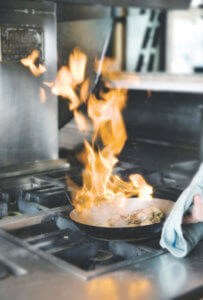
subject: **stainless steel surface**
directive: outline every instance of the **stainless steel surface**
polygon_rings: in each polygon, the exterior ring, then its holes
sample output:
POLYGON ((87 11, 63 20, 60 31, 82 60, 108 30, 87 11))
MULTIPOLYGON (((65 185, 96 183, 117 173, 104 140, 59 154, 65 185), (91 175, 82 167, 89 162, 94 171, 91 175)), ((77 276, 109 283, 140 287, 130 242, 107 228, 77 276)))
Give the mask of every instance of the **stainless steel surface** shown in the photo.
MULTIPOLYGON (((32 163, 23 163, 20 165, 15 165, 7 167, 2 167, 0 173, 0 180, 2 179, 4 180, 8 178, 24 176, 32 175, 42 173, 49 172, 47 171, 61 170, 66 169, 70 167, 69 163, 63 160, 50 160, 48 161, 36 161, 32 163)), ((1 184, 0 182, 0 186, 1 188, 1 184)), ((4 186, 4 181, 3 184, 4 186)))
MULTIPOLYGON (((129 300, 136 299, 172 299, 202 287, 203 279, 203 242, 201 242, 193 252, 187 257, 183 259, 177 259, 166 253, 159 256, 153 257, 146 261, 141 261, 126 267, 124 269, 115 271, 89 281, 85 281, 72 274, 68 269, 64 269, 63 265, 57 266, 41 255, 37 255, 37 251, 26 248, 20 241, 2 232, 0 234, 1 240, 0 249, 7 249, 6 254, 11 260, 27 270, 27 275, 15 278, 11 276, 0 282, 0 297, 3 299, 19 299, 23 300, 28 299, 37 299, 39 300, 47 298, 51 300, 56 298, 63 299, 92 300, 103 299, 111 299, 120 300, 125 299, 129 300)), ((194 294, 190 299, 195 299, 194 294)))
POLYGON ((144 74, 139 74, 127 72, 121 72, 113 75, 112 79, 107 78, 109 87, 116 88, 132 89, 139 90, 162 91, 173 92, 196 93, 203 93, 203 75, 175 75, 162 73, 144 74))
POLYGON ((38 224, 44 220, 52 216, 57 214, 65 211, 67 207, 65 206, 61 206, 63 207, 52 208, 54 209, 44 210, 33 214, 29 214, 17 216, 10 218, 6 218, 2 220, 0 220, 0 229, 7 230, 5 231, 12 230, 22 228, 33 225, 38 224))
POLYGON ((27 274, 27 272, 24 268, 20 267, 16 264, 12 262, 4 256, 1 253, 0 255, 0 261, 6 268, 10 273, 16 276, 22 276, 27 274))
POLYGON ((189 7, 189 6, 191 2, 190 0, 173 0, 169 1, 165 0, 156 0, 152 1, 148 0, 143 1, 141 0, 124 0, 126 1, 120 0, 50 0, 53 2, 57 2, 62 3, 60 2, 71 4, 98 4, 106 5, 111 6, 133 6, 145 8, 155 8, 172 9, 176 9, 185 8, 189 7))
POLYGON ((113 20, 109 17, 110 18, 105 18, 89 20, 70 21, 62 22, 58 23, 58 37, 59 59, 59 65, 67 64, 70 53, 72 53, 73 49, 78 46, 87 56, 88 60, 87 64, 86 77, 90 77, 91 81, 91 87, 96 85, 99 75, 100 74, 94 73, 95 58, 102 59, 105 55, 106 51, 109 41, 112 29, 113 20))
POLYGON ((96 4, 91 6, 89 5, 78 5, 73 3, 70 5, 60 2, 61 3, 57 3, 57 22, 73 21, 86 20, 101 18, 110 18, 112 13, 111 7, 107 7, 102 5, 96 4))
POLYGON ((47 101, 43 105, 40 101, 40 87, 43 87, 43 81, 53 81, 56 75, 57 65, 56 38, 56 27, 55 4, 47 2, 40 3, 24 2, 18 1, 18 3, 12 1, 0 2, 0 25, 24 26, 42 28, 44 35, 44 45, 45 57, 44 64, 48 70, 45 74, 38 78, 34 77, 29 70, 20 64, 20 62, 12 63, 0 63, 0 121, 1 123, 0 136, 1 143, 0 148, 0 167, 9 166, 26 162, 32 162, 38 160, 50 160, 58 158, 58 143, 57 120, 57 104, 56 97, 52 95, 47 91, 47 101))

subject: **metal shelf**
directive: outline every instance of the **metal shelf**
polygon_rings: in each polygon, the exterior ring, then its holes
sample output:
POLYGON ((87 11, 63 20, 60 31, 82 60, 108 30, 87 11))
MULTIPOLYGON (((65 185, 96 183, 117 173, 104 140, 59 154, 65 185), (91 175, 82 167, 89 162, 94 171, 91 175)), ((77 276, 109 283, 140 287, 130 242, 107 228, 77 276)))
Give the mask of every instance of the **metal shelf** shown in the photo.
POLYGON ((160 91, 182 92, 187 93, 203 93, 203 75, 186 75, 158 73, 144 74, 140 74, 125 72, 117 72, 109 75, 105 77, 108 87, 114 88, 133 89, 141 90, 160 91))

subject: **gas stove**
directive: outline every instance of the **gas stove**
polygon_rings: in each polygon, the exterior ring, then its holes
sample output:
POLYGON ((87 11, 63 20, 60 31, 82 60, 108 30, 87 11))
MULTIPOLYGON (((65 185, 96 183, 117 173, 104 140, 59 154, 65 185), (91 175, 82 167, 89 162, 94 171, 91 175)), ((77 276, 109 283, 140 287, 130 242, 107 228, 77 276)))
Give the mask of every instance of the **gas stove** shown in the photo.
MULTIPOLYGON (((8 189, 2 193, 3 200, 3 204, 1 212, 2 218, 0 222, 0 227, 5 230, 28 250, 33 251, 38 255, 70 272, 84 279, 90 279, 130 265, 136 262, 140 262, 163 253, 159 245, 158 240, 147 241, 143 244, 130 242, 108 241, 96 240, 86 235, 77 228, 69 218, 69 213, 73 207, 70 204, 70 192, 65 183, 65 177, 67 173, 76 173, 71 171, 67 170, 65 171, 27 178, 17 187, 8 189)), ((80 177, 76 174, 75 177, 80 177)))
MULTIPOLYGON (((40 281, 42 285, 39 289, 39 293, 46 288, 50 289, 50 299, 53 299, 52 294, 55 285, 50 284, 49 280, 53 276, 54 283, 60 276, 60 285, 63 281, 62 277, 67 278, 63 283, 69 286, 70 297, 81 299, 88 298, 86 289, 89 281, 93 285, 106 280, 115 282, 123 291, 125 285, 132 281, 145 284, 152 286, 159 286, 158 291, 162 300, 169 291, 165 285, 168 280, 162 279, 165 275, 169 276, 173 265, 177 265, 177 270, 189 275, 186 271, 189 262, 192 267, 190 285, 179 286, 179 290, 169 290, 177 296, 198 287, 198 292, 202 276, 201 269, 201 243, 199 252, 194 252, 193 257, 186 259, 184 263, 179 262, 164 250, 160 248, 158 237, 145 241, 108 241, 95 239, 81 232, 72 222, 69 218, 69 214, 72 209, 70 188, 66 184, 66 175, 70 176, 76 183, 81 183, 81 166, 71 162, 72 166, 62 170, 49 171, 43 174, 35 174, 12 180, 4 181, 4 186, 1 190, 0 213, 1 213, 0 226, 1 253, 0 258, 0 280, 2 294, 3 286, 7 290, 7 283, 18 277, 23 284, 25 295, 30 295, 31 282, 44 274, 44 280, 40 281), (75 286, 74 290, 68 285, 75 286), (123 278, 121 283, 119 275, 123 278), (119 274, 127 274, 123 277, 119 274), (194 267, 197 262, 198 268, 194 267), (164 267, 164 272, 160 277, 164 267), (194 270, 198 271, 198 276, 194 270)), ((178 161, 173 159, 169 148, 160 147, 160 153, 166 152, 168 159, 167 166, 165 156, 160 154, 159 167, 152 158, 150 163, 148 151, 152 152, 153 146, 145 145, 138 143, 131 143, 121 155, 119 164, 115 167, 115 172, 125 179, 132 173, 142 173, 148 182, 153 185, 155 197, 168 199, 176 201, 177 197, 189 182, 198 165, 197 156, 182 152, 182 159, 178 161), (136 157, 137 152, 143 153, 136 157)), ((154 289, 155 296, 150 299, 159 299, 154 289)), ((170 276, 170 283, 175 280, 170 276)), ((69 159, 71 154, 66 154, 69 159)), ((18 295, 22 295, 19 290, 18 295)))
POLYGON ((51 219, 48 220, 42 224, 38 224, 21 229, 11 230, 9 233, 19 239, 25 245, 26 249, 36 252, 39 256, 60 267, 67 272, 71 272, 75 275, 85 280, 87 280, 121 269, 134 263, 138 263, 159 255, 163 254, 164 251, 160 249, 158 240, 147 241, 143 244, 130 242, 110 241, 106 241, 94 239, 84 234, 75 227, 68 218, 67 214, 63 212, 62 213, 52 215, 51 219))
MULTIPOLYGON (((56 265, 68 272, 72 272, 77 276, 86 280, 129 266, 136 263, 142 262, 165 253, 159 246, 159 238, 154 238, 150 240, 142 242, 105 241, 92 238, 80 231, 72 222, 69 218, 69 212, 72 210, 70 189, 66 185, 66 175, 69 175, 76 182, 81 182, 81 169, 79 165, 74 167, 46 173, 42 175, 38 175, 22 178, 14 182, 9 181, 9 184, 4 183, 4 189, 1 193, 0 212, 1 217, 0 224, 0 228, 6 231, 13 240, 30 251, 56 265)), ((135 160, 130 161, 132 149, 139 151, 138 147, 143 147, 143 145, 131 144, 131 148, 128 147, 124 152, 119 164, 115 167, 115 172, 125 179, 131 173, 142 173, 150 184, 154 186, 154 193, 155 197, 169 199, 175 201, 194 172, 198 165, 198 161, 194 160, 177 163, 171 163, 169 167, 158 171, 152 165, 148 164, 148 169, 135 160)))

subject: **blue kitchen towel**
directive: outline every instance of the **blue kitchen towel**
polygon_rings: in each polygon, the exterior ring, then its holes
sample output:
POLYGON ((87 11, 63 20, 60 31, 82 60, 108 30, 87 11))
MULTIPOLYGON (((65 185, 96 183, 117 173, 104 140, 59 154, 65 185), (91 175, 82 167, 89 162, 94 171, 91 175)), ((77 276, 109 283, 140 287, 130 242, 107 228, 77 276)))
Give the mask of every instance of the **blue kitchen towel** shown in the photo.
POLYGON ((184 214, 190 207, 193 201, 194 194, 199 194, 203 197, 203 163, 201 163, 199 169, 193 178, 190 184, 182 193, 175 204, 163 227, 160 243, 161 247, 169 250, 174 256, 179 257, 183 257, 187 255, 194 247, 203 236, 203 223, 191 224, 186 225, 182 225, 182 221, 184 214))

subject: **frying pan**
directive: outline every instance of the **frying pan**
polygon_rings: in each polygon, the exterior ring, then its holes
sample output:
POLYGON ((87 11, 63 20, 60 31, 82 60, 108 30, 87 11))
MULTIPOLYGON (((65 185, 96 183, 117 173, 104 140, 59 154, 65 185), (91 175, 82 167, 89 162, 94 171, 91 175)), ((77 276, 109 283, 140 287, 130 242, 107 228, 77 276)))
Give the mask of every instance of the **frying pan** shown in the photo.
MULTIPOLYGON (((90 220, 86 220, 80 216, 75 209, 70 212, 70 218, 80 230, 89 235, 95 238, 105 240, 134 240, 139 241, 144 240, 148 240, 160 235, 164 222, 156 223, 156 224, 134 227, 115 227, 101 226, 91 225, 90 220)), ((174 203, 173 201, 162 199, 153 198, 151 201, 146 201, 139 199, 135 198, 131 198, 126 201, 126 205, 125 210, 130 213, 138 209, 143 209, 150 206, 154 206, 161 209, 164 213, 166 218, 168 216, 173 207, 174 203)))

